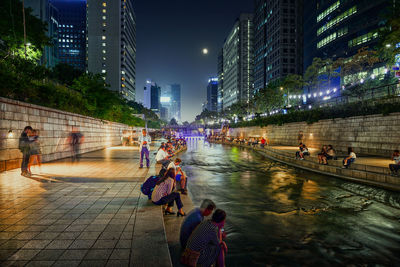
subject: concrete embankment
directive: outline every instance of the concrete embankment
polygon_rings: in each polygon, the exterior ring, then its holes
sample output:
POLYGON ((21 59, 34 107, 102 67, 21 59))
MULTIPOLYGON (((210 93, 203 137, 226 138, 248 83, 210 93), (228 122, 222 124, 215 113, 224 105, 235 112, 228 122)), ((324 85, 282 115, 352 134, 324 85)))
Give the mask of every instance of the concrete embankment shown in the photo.
POLYGON ((341 159, 337 160, 330 160, 328 165, 322 165, 318 163, 316 152, 304 160, 299 160, 295 159, 295 155, 292 151, 287 151, 268 146, 264 148, 249 146, 251 145, 244 145, 231 142, 211 141, 209 142, 221 143, 227 145, 237 146, 255 150, 256 151, 273 160, 295 167, 310 171, 316 172, 321 174, 328 175, 347 180, 383 188, 396 191, 400 191, 400 177, 395 177, 390 175, 390 170, 386 167, 374 166, 370 165, 354 163, 347 169, 343 169, 341 159))
MULTIPOLYGON (((257 127, 233 128, 229 129, 227 136, 234 137, 241 137, 247 139, 253 137, 263 137, 268 139, 271 145, 278 145, 297 146, 300 141, 304 142, 309 147, 320 148, 324 145, 331 144, 338 151, 347 151, 347 147, 353 147, 357 154, 380 156, 389 157, 394 149, 400 149, 400 113, 393 113, 385 116, 381 114, 364 116, 358 116, 346 118, 339 118, 323 120, 310 124, 306 122, 286 123, 282 125, 270 125, 263 127, 257 127)), ((220 130, 213 130, 214 134, 220 130)))

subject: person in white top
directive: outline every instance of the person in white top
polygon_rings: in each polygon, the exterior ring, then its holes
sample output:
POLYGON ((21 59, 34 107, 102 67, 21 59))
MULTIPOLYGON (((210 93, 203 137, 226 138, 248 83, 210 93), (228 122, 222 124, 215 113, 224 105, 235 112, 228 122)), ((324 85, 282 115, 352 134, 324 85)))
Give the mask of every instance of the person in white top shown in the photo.
POLYGON ((175 172, 173 168, 169 168, 163 178, 158 181, 152 193, 151 200, 156 205, 163 205, 167 204, 168 206, 165 211, 165 215, 172 214, 176 214, 172 210, 175 201, 178 208, 177 216, 185 216, 185 213, 183 211, 183 205, 180 196, 179 192, 172 192, 174 188, 175 180, 174 181, 175 176, 175 172))
POLYGON ((141 134, 138 139, 139 144, 140 160, 140 167, 138 168, 143 168, 143 158, 145 155, 146 159, 146 165, 148 169, 150 164, 149 156, 150 148, 151 138, 147 133, 146 129, 143 129, 141 134))
POLYGON ((356 155, 352 147, 348 147, 348 155, 345 159, 344 157, 343 164, 343 168, 348 168, 352 162, 353 163, 356 159, 356 155))
POLYGON ((157 163, 161 164, 165 167, 167 167, 169 165, 170 161, 168 153, 167 154, 165 146, 162 146, 158 151, 156 155, 156 159, 157 163))
POLYGON ((169 163, 167 170, 171 168, 175 170, 176 176, 176 181, 179 182, 177 188, 181 193, 186 195, 187 193, 187 186, 186 179, 187 181, 186 175, 183 171, 181 167, 179 166, 182 161, 180 158, 176 158, 174 161, 174 162, 169 163))
POLYGON ((392 176, 398 175, 398 174, 400 167, 400 154, 399 150, 395 150, 392 155, 392 160, 396 163, 394 164, 389 164, 389 168, 392 176))

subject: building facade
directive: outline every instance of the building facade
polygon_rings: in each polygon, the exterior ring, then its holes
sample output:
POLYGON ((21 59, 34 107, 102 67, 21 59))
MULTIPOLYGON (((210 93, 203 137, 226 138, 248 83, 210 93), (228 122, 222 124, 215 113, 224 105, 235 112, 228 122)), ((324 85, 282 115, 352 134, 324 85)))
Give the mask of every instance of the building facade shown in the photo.
POLYGON ((255 6, 254 29, 254 58, 254 86, 255 92, 265 87, 271 81, 282 78, 289 74, 303 74, 303 0, 255 0, 255 6))
POLYGON ((367 0, 351 0, 347 1, 339 0, 311 0, 305 2, 304 13, 304 69, 311 65, 313 58, 317 57, 325 59, 330 57, 333 61, 338 58, 345 58, 353 56, 360 48, 365 47, 373 48, 378 42, 378 29, 383 26, 384 20, 382 13, 386 11, 395 4, 399 4, 399 0, 377 0, 373 1, 367 0))
POLYGON ((58 41, 59 19, 59 13, 52 0, 25 0, 24 3, 25 8, 30 7, 32 10, 32 14, 47 24, 47 35, 49 38, 52 45, 50 46, 45 46, 42 56, 40 60, 40 64, 49 68, 54 67, 58 62, 58 41))
POLYGON ((218 84, 217 103, 217 111, 220 112, 223 110, 223 82, 224 78, 223 59, 223 49, 221 49, 218 55, 217 68, 218 80, 218 84))
POLYGON ((87 0, 87 68, 89 72, 104 74, 106 83, 110 85, 110 89, 117 92, 122 96, 128 100, 135 100, 136 78, 136 19, 133 7, 133 0, 120 1, 104 0, 87 0))
POLYGON ((68 64, 85 72, 86 66, 86 1, 84 0, 67 1, 63 0, 53 0, 53 4, 57 9, 59 13, 58 42, 58 62, 68 64))
POLYGON ((239 102, 248 103, 253 93, 253 67, 254 63, 253 44, 253 14, 241 14, 239 18, 236 21, 231 31, 225 41, 223 47, 223 75, 224 79, 223 86, 223 109, 227 108, 233 104, 239 102))
POLYGON ((206 107, 208 111, 212 111, 216 112, 218 109, 218 77, 212 77, 208 80, 207 93, 207 103, 206 107))
POLYGON ((169 115, 171 119, 174 118, 175 118, 177 122, 181 122, 181 85, 179 84, 172 84, 167 86, 169 89, 171 98, 170 113, 169 115))
POLYGON ((160 116, 161 108, 161 87, 156 84, 158 83, 152 82, 152 81, 148 79, 144 88, 144 93, 143 106, 148 109, 150 109, 156 113, 160 116))

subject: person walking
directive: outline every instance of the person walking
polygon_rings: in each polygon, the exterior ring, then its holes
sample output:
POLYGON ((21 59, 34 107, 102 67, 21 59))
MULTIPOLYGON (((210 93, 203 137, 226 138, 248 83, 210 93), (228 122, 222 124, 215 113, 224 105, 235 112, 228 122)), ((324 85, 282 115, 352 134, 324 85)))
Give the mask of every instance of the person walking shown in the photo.
POLYGON ((30 156, 30 144, 29 135, 31 135, 32 130, 33 130, 31 126, 26 126, 20 136, 19 141, 19 149, 21 152, 23 156, 22 155, 21 170, 21 175, 24 176, 28 176, 28 177, 32 174, 28 172, 28 167, 30 156))
POLYGON ((72 162, 79 161, 80 157, 80 147, 84 140, 84 138, 83 134, 79 131, 77 127, 73 126, 72 128, 72 132, 69 135, 68 139, 68 143, 70 147, 71 153, 71 158, 72 162))
POLYGON ((149 155, 150 149, 151 137, 147 134, 147 130, 145 129, 143 129, 141 134, 138 139, 139 145, 140 160, 140 164, 139 168, 143 168, 143 157, 147 158, 146 159, 146 165, 148 169, 150 165, 150 162, 149 155))

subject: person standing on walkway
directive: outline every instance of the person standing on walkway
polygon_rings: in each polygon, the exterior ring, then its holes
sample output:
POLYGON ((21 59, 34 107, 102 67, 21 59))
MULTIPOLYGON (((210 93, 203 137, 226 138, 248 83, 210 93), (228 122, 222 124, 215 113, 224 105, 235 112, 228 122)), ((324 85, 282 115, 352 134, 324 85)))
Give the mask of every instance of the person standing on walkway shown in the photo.
POLYGON ((84 142, 84 138, 83 134, 79 131, 77 127, 73 126, 72 128, 72 132, 69 134, 68 139, 68 143, 70 147, 71 153, 71 158, 72 162, 79 161, 80 157, 80 147, 83 142, 84 142))
POLYGON ((180 231, 180 242, 182 249, 186 248, 187 241, 194 230, 204 219, 204 217, 206 217, 210 215, 216 207, 215 203, 212 200, 208 199, 204 199, 202 203, 201 204, 200 208, 196 208, 191 211, 190 212, 182 223, 180 231))
POLYGON ((31 134, 32 130, 33 130, 31 126, 26 126, 21 134, 20 138, 19 139, 19 149, 23 155, 22 159, 21 168, 21 175, 24 176, 29 176, 32 174, 28 172, 28 167, 30 156, 30 143, 29 137, 31 134))
POLYGON ((150 149, 151 137, 147 134, 147 130, 145 129, 143 129, 141 134, 138 139, 139 145, 140 145, 139 149, 140 157, 140 164, 139 168, 143 168, 143 157, 146 157, 146 164, 147 168, 149 168, 150 162, 149 155, 150 149))
POLYGON ((41 151, 39 137, 39 131, 37 130, 33 130, 31 136, 29 136, 30 144, 30 158, 28 166, 28 172, 31 173, 31 166, 35 164, 36 163, 40 168, 41 166, 41 151))

